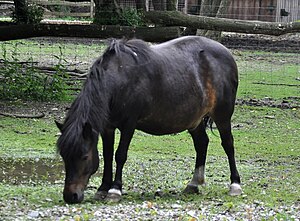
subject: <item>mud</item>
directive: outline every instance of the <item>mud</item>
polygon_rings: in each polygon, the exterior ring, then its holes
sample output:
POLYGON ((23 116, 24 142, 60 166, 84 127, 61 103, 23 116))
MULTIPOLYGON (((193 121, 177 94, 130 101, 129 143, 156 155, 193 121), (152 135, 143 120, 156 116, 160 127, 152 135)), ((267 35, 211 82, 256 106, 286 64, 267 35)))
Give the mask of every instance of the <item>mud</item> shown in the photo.
POLYGON ((45 183, 62 183, 64 179, 63 180, 64 174, 64 169, 62 161, 60 159, 38 158, 10 158, 4 157, 0 159, 0 166, 1 170, 0 175, 0 182, 4 183, 16 185, 26 183, 36 184, 45 183))
POLYGON ((300 34, 288 34, 280 36, 274 36, 260 35, 248 34, 226 33, 222 36, 221 43, 227 47, 231 49, 250 50, 256 50, 274 52, 281 52, 298 53, 300 50, 300 34))

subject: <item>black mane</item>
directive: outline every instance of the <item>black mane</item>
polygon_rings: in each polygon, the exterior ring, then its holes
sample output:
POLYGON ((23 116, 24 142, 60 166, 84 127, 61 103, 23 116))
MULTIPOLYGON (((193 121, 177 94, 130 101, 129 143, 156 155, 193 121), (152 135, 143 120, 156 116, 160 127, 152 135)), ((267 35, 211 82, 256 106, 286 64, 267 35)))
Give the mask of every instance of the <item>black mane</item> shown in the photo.
POLYGON ((83 144, 82 146, 83 139, 82 135, 84 123, 89 123, 96 132, 101 133, 107 120, 107 113, 108 111, 106 105, 95 105, 95 103, 105 99, 105 94, 99 95, 99 89, 101 86, 101 82, 98 77, 99 77, 99 73, 91 71, 86 81, 82 90, 78 96, 72 104, 68 112, 64 123, 62 129, 62 134, 58 140, 57 144, 58 150, 62 156, 67 157, 71 154, 76 154, 80 155, 87 150, 82 150, 83 144))
POLYGON ((126 40, 124 39, 118 40, 112 39, 110 44, 104 52, 102 56, 95 61, 85 82, 83 88, 78 96, 72 104, 67 114, 62 130, 62 134, 57 142, 57 150, 63 157, 67 158, 74 155, 80 155, 87 150, 82 149, 84 145, 82 145, 83 140, 82 133, 84 123, 89 123, 96 132, 101 134, 108 120, 109 114, 109 94, 110 82, 103 80, 103 76, 105 73, 106 67, 114 56, 124 59, 124 55, 133 59, 135 63, 143 63, 149 61, 149 51, 152 51, 144 41, 137 39, 126 40))
POLYGON ((126 60, 127 66, 135 65, 133 66, 139 65, 139 66, 149 62, 149 61, 153 59, 152 56, 153 53, 151 49, 148 45, 147 43, 142 40, 138 39, 129 39, 131 40, 123 39, 120 40, 112 39, 109 46, 108 47, 98 61, 99 64, 106 70, 107 66, 113 57, 117 57, 121 61, 125 62, 126 60), (130 64, 128 61, 129 58, 133 59, 134 63, 130 64))

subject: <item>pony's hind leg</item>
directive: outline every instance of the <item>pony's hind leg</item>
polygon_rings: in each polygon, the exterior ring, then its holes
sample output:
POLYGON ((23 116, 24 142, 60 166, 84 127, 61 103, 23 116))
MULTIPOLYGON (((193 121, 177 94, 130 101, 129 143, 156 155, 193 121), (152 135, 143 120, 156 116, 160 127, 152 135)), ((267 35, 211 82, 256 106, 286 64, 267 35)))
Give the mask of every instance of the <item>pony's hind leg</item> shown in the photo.
POLYGON ((234 195, 239 195, 243 192, 242 191, 240 184, 240 177, 236 166, 234 148, 234 141, 231 130, 231 124, 230 119, 226 120, 226 118, 225 118, 214 119, 215 122, 220 134, 221 138, 221 143, 224 150, 228 158, 231 175, 230 177, 231 181, 229 195, 236 196, 234 195))
POLYGON ((189 184, 187 186, 184 191, 184 193, 198 193, 199 191, 198 186, 200 185, 204 185, 205 183, 205 166, 207 151, 209 141, 205 128, 206 127, 204 121, 202 121, 198 127, 193 130, 188 130, 191 135, 193 140, 194 146, 196 153, 196 160, 194 172, 193 177, 189 184))

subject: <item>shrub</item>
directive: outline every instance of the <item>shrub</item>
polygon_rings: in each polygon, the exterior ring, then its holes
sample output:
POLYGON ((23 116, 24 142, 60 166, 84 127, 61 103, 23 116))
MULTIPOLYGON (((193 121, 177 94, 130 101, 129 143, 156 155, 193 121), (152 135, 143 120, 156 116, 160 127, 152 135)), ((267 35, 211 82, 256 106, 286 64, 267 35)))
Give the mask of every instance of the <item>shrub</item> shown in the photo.
POLYGON ((25 4, 23 8, 19 9, 17 13, 16 10, 13 14, 13 21, 17 23, 33 24, 37 24, 38 23, 43 19, 44 9, 41 7, 35 4, 25 4))
POLYGON ((97 13, 94 22, 103 25, 113 25, 132 26, 143 26, 144 24, 143 18, 144 16, 142 12, 132 8, 125 8, 121 10, 119 14, 108 9, 106 11, 104 10, 97 13))
POLYGON ((21 99, 24 100, 37 100, 42 101, 57 100, 61 100, 65 98, 66 94, 67 84, 65 83, 67 76, 64 70, 61 57, 58 59, 58 63, 55 67, 55 72, 52 76, 41 73, 39 71, 33 64, 32 59, 29 59, 26 63, 27 65, 20 63, 16 55, 17 49, 15 44, 14 49, 10 58, 8 57, 6 49, 4 45, 2 45, 2 53, 3 61, 2 66, 0 70, 0 96, 2 99, 9 100, 21 99))
POLYGON ((142 26, 144 25, 143 18, 143 13, 135 9, 131 8, 126 8, 124 9, 123 9, 119 19, 121 25, 128 26, 142 26))

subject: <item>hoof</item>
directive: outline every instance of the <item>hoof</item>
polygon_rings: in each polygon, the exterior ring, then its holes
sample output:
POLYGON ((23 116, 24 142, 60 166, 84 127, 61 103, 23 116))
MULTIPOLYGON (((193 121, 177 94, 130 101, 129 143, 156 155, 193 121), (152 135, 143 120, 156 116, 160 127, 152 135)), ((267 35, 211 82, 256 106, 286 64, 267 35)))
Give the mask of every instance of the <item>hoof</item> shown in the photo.
POLYGON ((236 196, 241 195, 242 191, 242 189, 240 185, 241 184, 233 183, 230 185, 230 189, 229 194, 231 196, 236 196))
POLYGON ((105 200, 106 196, 107 198, 108 192, 106 191, 97 191, 94 196, 94 199, 97 200, 101 201, 105 200))
POLYGON ((198 194, 199 193, 199 189, 198 186, 192 185, 186 185, 188 186, 184 189, 183 193, 186 194, 198 194))
POLYGON ((114 189, 110 189, 108 192, 108 193, 105 199, 106 201, 115 203, 120 202, 122 198, 122 194, 120 190, 114 189))

